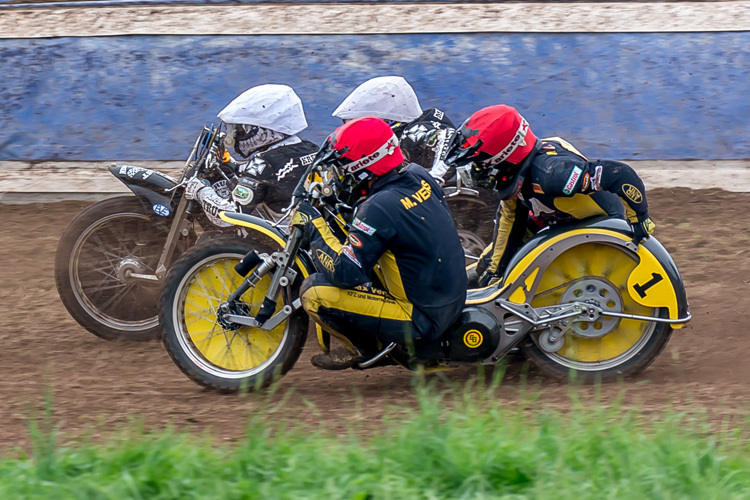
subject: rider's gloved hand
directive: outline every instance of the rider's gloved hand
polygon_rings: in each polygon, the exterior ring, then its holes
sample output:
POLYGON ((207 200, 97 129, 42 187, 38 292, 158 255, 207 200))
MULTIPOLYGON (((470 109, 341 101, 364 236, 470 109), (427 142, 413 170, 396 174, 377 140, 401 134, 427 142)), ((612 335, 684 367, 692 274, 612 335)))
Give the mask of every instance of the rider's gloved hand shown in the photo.
POLYGON ((642 241, 647 238, 654 233, 655 224, 647 213, 638 216, 636 223, 633 223, 633 229, 634 235, 633 242, 638 244, 642 241))
POLYGON ((477 285, 480 289, 481 288, 488 286, 500 278, 496 274, 486 269, 480 276, 477 285))
POLYGON ((187 200, 195 200, 198 196, 198 192, 207 187, 211 185, 208 180, 202 179, 195 177, 188 182, 185 187, 184 195, 187 200))
POLYGON ((443 160, 437 159, 432 168, 427 172, 442 186, 445 182, 444 177, 449 168, 447 164, 443 160))
POLYGON ((302 202, 296 209, 291 220, 291 225, 304 228, 308 223, 322 216, 320 212, 308 202, 302 202))

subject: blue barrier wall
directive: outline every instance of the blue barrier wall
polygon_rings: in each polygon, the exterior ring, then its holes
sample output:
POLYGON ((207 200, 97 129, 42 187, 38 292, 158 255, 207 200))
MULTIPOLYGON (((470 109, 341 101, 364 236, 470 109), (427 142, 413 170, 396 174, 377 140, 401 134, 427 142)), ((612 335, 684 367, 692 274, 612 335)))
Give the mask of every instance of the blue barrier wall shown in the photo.
POLYGON ((285 83, 293 86, 304 102, 310 128, 301 135, 319 142, 339 124, 329 114, 354 87, 371 76, 402 74, 415 88, 424 107, 441 106, 457 123, 482 106, 503 102, 519 107, 538 135, 564 135, 591 156, 625 159, 750 159, 750 32, 730 33, 580 34, 455 34, 275 36, 133 36, 0 40, 0 117, 4 126, 0 138, 0 160, 184 160, 201 124, 215 121, 216 112, 242 91, 260 83, 285 83))

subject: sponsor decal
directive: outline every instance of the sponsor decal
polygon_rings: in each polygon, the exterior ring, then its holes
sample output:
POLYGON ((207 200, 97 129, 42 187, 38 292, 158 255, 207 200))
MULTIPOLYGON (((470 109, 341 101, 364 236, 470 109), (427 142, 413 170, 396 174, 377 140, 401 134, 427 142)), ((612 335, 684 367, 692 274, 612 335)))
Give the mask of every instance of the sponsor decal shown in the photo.
POLYGON ((520 145, 525 145, 525 137, 528 131, 529 127, 527 120, 523 119, 514 137, 508 146, 492 157, 489 161, 489 165, 494 165, 506 160, 515 150, 520 145))
POLYGON ((542 149, 545 150, 556 150, 556 148, 552 145, 544 143, 543 144, 542 149))
POLYGON ((438 109, 435 109, 434 111, 434 115, 438 120, 442 120, 444 117, 444 112, 438 109))
POLYGON ((265 169, 267 164, 263 158, 256 156, 243 167, 240 168, 240 173, 246 173, 256 177, 262 174, 265 169))
POLYGON ((540 194, 544 194, 544 192, 540 185, 537 183, 532 183, 532 188, 534 193, 540 194))
POLYGON ((624 193, 626 197, 632 201, 637 204, 641 203, 643 201, 643 197, 639 189, 634 186, 630 184, 624 184, 622 187, 624 193))
POLYGON ((377 290, 372 288, 365 292, 359 292, 353 289, 346 289, 345 292, 346 296, 358 299, 370 300, 376 302, 380 304, 397 304, 395 300, 386 295, 387 296, 376 295, 377 290))
POLYGON ((361 240, 354 235, 353 234, 349 234, 348 236, 348 240, 351 245, 355 247, 360 247, 363 245, 362 244, 361 240))
POLYGON ((470 348, 475 348, 480 346, 483 341, 483 337, 480 331, 474 329, 466 332, 463 337, 463 341, 466 346, 470 348))
POLYGON ((143 180, 147 179, 151 175, 155 172, 149 169, 137 166, 121 165, 119 171, 119 175, 126 175, 131 178, 133 178, 138 175, 141 174, 143 180))
POLYGON ((160 216, 164 217, 168 217, 171 213, 170 209, 167 207, 161 204, 155 204, 152 208, 154 213, 160 216))
POLYGON ((603 166, 599 165, 595 167, 595 171, 594 175, 591 180, 591 189, 595 191, 601 190, 601 181, 603 170, 603 166))
POLYGON ((533 198, 529 200, 531 206, 531 210, 534 216, 537 217, 547 213, 549 214, 553 214, 557 211, 548 207, 541 202, 537 198, 533 198))
POLYGON ((393 154, 398 145, 398 141, 395 135, 392 135, 390 139, 377 150, 369 155, 347 165, 346 170, 351 173, 355 173, 375 163, 384 157, 393 154))
POLYGON ((421 184, 422 187, 413 194, 408 197, 405 197, 400 200, 403 206, 408 210, 414 207, 430 198, 431 194, 432 188, 428 182, 422 179, 421 184))
POLYGON ((321 249, 316 249, 316 255, 317 259, 324 268, 332 273, 335 271, 333 262, 333 258, 321 249))
POLYGON ((226 180, 220 180, 215 183, 212 186, 216 194, 225 199, 229 197, 230 193, 228 185, 226 180))
POLYGON ((341 250, 341 254, 347 257, 359 267, 361 268, 362 267, 355 254, 351 246, 347 244, 343 246, 341 250))
POLYGON ((306 155, 299 158, 300 163, 302 166, 306 166, 312 163, 315 157, 316 153, 311 153, 313 154, 306 155))
POLYGON ((358 218, 355 218, 352 223, 352 226, 357 229, 370 236, 376 232, 376 229, 366 223, 362 221, 358 218))
POLYGON ((589 173, 585 173, 583 178, 581 191, 584 192, 588 189, 590 181, 590 177, 589 173))
POLYGON ((428 131, 427 127, 422 124, 414 125, 408 129, 405 134, 409 139, 416 143, 424 139, 427 135, 428 131))
POLYGON ((251 202, 254 194, 252 190, 242 185, 237 185, 232 193, 234 200, 242 205, 245 205, 251 202))
POLYGON ((293 159, 290 159, 282 168, 277 171, 276 176, 276 180, 279 181, 284 178, 284 177, 295 169, 298 165, 293 162, 293 159))
POLYGON ((583 171, 580 167, 575 166, 569 177, 563 190, 563 194, 569 195, 572 193, 583 171))

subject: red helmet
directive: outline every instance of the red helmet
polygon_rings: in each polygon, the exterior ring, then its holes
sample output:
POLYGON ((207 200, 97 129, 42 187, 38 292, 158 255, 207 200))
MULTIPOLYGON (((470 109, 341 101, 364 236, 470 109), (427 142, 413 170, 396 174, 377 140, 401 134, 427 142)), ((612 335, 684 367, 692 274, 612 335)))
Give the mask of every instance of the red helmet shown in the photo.
POLYGON ((375 175, 382 175, 392 170, 405 161, 397 138, 388 124, 380 118, 369 116, 350 121, 338 128, 332 135, 331 145, 338 153, 338 162, 344 174, 354 174, 366 169, 375 175))
POLYGON ((339 127, 329 137, 322 149, 328 149, 332 164, 337 168, 339 196, 345 203, 353 202, 366 193, 366 182, 374 176, 381 176, 393 170, 405 161, 397 138, 388 124, 379 118, 369 116, 352 120, 339 127))
POLYGON ((446 155, 446 164, 453 166, 461 166, 473 162, 472 175, 483 187, 498 189, 501 199, 509 198, 516 194, 522 183, 524 172, 529 165, 522 164, 535 148, 537 139, 531 130, 527 121, 512 107, 505 105, 496 105, 481 109, 470 116, 459 128, 453 136, 446 155))

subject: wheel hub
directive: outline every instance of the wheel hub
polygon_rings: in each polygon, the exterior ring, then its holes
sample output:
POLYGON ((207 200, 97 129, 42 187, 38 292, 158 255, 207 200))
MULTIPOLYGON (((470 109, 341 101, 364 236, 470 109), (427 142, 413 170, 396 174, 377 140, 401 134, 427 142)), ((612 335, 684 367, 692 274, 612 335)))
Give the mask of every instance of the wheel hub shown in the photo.
POLYGON ((571 334, 587 338, 600 338, 615 330, 621 319, 606 316, 606 311, 623 312, 623 302, 618 288, 603 278, 594 277, 581 280, 570 286, 562 296, 562 303, 579 302, 593 305, 601 309, 604 313, 598 318, 593 321, 576 321, 571 323, 568 330, 571 334))
POLYGON ((121 282, 126 283, 132 281, 131 274, 143 274, 148 269, 138 257, 126 257, 121 260, 115 269, 115 273, 117 277, 121 282))
POLYGON ((226 318, 227 314, 243 315, 245 316, 249 315, 249 308, 245 303, 236 302, 228 303, 228 302, 221 305, 216 312, 217 316, 217 321, 224 329, 232 331, 240 329, 243 325, 238 324, 231 321, 226 318))

